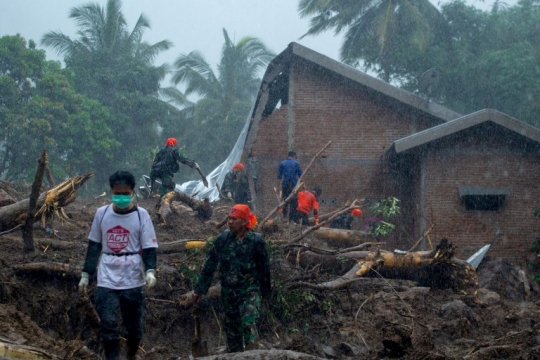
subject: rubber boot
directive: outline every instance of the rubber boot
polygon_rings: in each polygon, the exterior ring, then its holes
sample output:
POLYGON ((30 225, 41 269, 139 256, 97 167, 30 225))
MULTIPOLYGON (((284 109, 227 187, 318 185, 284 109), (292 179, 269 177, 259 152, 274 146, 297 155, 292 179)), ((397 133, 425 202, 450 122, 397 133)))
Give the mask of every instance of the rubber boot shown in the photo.
POLYGON ((126 341, 126 351, 127 359, 130 360, 136 360, 141 358, 136 355, 139 347, 140 341, 140 339, 132 339, 128 338, 126 341))
POLYGON ((108 340, 103 342, 103 344, 105 355, 105 359, 108 360, 119 360, 119 344, 120 344, 119 340, 108 340))

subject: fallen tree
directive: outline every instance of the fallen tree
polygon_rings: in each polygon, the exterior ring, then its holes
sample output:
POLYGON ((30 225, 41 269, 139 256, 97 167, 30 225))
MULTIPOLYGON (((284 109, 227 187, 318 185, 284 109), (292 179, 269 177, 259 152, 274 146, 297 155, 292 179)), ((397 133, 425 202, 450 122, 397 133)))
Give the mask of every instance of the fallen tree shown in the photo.
POLYGON ((181 192, 175 191, 171 191, 163 196, 161 202, 160 207, 157 213, 162 225, 166 224, 168 219, 174 212, 172 205, 172 201, 179 201, 187 205, 192 209, 197 212, 197 217, 202 220, 206 220, 210 219, 213 213, 212 207, 208 199, 198 200, 193 197, 181 192))
POLYGON ((455 247, 444 238, 437 247, 431 251, 410 252, 399 254, 383 250, 371 251, 353 251, 341 253, 337 255, 321 254, 314 251, 305 252, 297 256, 297 262, 300 266, 305 268, 319 264, 344 262, 336 257, 346 258, 349 263, 352 259, 357 262, 346 274, 336 279, 319 284, 301 283, 291 284, 291 286, 299 287, 303 286, 313 288, 331 290, 339 289, 356 279, 368 276, 395 279, 411 280, 416 281, 419 285, 437 289, 452 289, 457 292, 474 293, 478 287, 478 280, 476 269, 465 261, 454 257, 455 247))
MULTIPOLYGON (((54 219, 55 216, 62 220, 66 220, 67 216, 64 212, 63 208, 74 201, 76 198, 76 192, 89 178, 93 176, 93 172, 87 174, 69 178, 53 188, 45 192, 41 193, 36 202, 36 207, 38 210, 35 214, 35 218, 42 221, 43 228, 47 219, 54 219)), ((28 198, 0 208, 0 231, 7 231, 20 226, 25 222, 30 200, 28 198)))

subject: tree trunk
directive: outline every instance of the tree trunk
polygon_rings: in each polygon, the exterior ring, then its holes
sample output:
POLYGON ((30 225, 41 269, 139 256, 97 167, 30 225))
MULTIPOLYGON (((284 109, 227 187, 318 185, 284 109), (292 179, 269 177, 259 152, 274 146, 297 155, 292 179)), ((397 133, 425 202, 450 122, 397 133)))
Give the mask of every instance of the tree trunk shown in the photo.
POLYGON ((336 243, 346 241, 359 243, 375 241, 375 237, 371 233, 363 231, 348 230, 342 229, 335 229, 326 227, 322 227, 312 232, 316 237, 320 239, 329 240, 336 242, 336 243))
POLYGON ((394 279, 412 280, 423 286, 439 289, 451 288, 455 291, 464 291, 468 293, 474 293, 478 287, 478 278, 475 268, 465 261, 454 258, 454 247, 445 239, 432 251, 413 252, 404 254, 398 254, 382 250, 368 252, 364 251, 355 251, 336 255, 316 254, 312 252, 306 252, 298 256, 297 263, 303 267, 313 266, 317 263, 321 264, 321 270, 333 271, 341 264, 350 264, 352 258, 358 263, 344 275, 337 279, 326 283, 305 285, 311 287, 325 289, 336 289, 336 286, 342 287, 343 283, 350 283, 352 269, 357 277, 378 277, 394 279))
POLYGON ((166 224, 167 220, 174 211, 171 207, 171 203, 174 201, 180 201, 187 205, 192 209, 197 212, 197 217, 202 220, 206 220, 210 219, 213 213, 213 210, 208 199, 204 199, 201 201, 189 196, 183 192, 172 191, 163 196, 160 207, 158 211, 158 215, 162 223, 162 224, 166 224))
POLYGON ((46 150, 43 150, 42 154, 38 162, 38 166, 33 183, 29 200, 28 211, 25 223, 22 229, 22 237, 24 244, 24 252, 29 253, 34 252, 33 225, 35 220, 36 206, 43 180, 44 173, 48 163, 48 156, 46 150))
MULTIPOLYGON (((39 210, 35 214, 37 220, 41 216, 42 221, 48 216, 56 215, 64 219, 63 207, 73 202, 76 198, 76 190, 94 174, 89 172, 88 174, 77 176, 66 180, 55 187, 41 194, 37 199, 36 206, 39 210)), ((25 222, 30 200, 28 198, 0 208, 0 231, 5 231, 13 228, 25 222)))

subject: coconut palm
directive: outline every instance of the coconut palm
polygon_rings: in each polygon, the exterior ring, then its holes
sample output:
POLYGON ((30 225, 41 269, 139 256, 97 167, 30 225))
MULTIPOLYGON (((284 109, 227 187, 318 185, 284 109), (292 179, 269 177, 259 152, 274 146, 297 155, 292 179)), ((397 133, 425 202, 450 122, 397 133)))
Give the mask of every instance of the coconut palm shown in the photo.
POLYGON ((227 32, 224 28, 223 33, 225 41, 221 53, 221 60, 218 66, 216 74, 202 53, 196 50, 189 53, 180 55, 173 64, 172 81, 175 85, 182 84, 186 86, 185 91, 176 98, 177 103, 185 107, 194 106, 199 107, 208 107, 210 112, 216 114, 221 114, 222 120, 226 120, 229 113, 236 105, 243 104, 249 107, 254 99, 260 82, 259 75, 266 67, 270 61, 275 55, 267 50, 263 42, 253 37, 244 37, 235 44, 230 38, 227 32), (196 95, 199 99, 197 103, 191 103, 187 98, 191 95, 196 95))
POLYGON ((375 68, 386 81, 390 80, 392 63, 399 52, 399 47, 414 47, 419 51, 423 51, 430 41, 434 30, 444 24, 444 20, 438 9, 428 0, 377 0, 373 1, 363 0, 300 0, 298 10, 301 17, 311 17, 309 30, 304 36, 315 35, 331 29, 338 33, 345 32, 345 39, 340 50, 341 60, 346 63, 355 66, 361 63, 367 68, 375 68))
MULTIPOLYGON (((128 30, 126 21, 122 13, 120 0, 108 0, 105 9, 96 3, 89 3, 80 7, 72 7, 69 17, 75 20, 78 26, 78 39, 74 40, 61 32, 51 31, 43 36, 41 43, 54 49, 60 54, 64 54, 67 67, 79 69, 78 78, 85 78, 82 88, 88 89, 88 78, 81 76, 85 68, 90 79, 97 73, 108 69, 113 74, 129 73, 134 76, 139 71, 142 65, 151 75, 154 85, 151 90, 142 87, 143 93, 157 90, 156 83, 163 79, 167 71, 167 64, 156 67, 152 66, 152 62, 159 53, 168 49, 173 45, 170 41, 164 40, 154 44, 150 44, 142 41, 144 31, 150 28, 149 22, 145 16, 141 14, 132 30, 128 30)), ((118 76, 112 87, 125 85, 125 80, 118 76)), ((104 96, 105 101, 110 97, 104 96)), ((100 94, 97 90, 94 95, 100 94)), ((108 85, 111 89, 110 80, 108 85)))
MULTIPOLYGON (((118 143, 123 145, 113 154, 113 158, 123 160, 125 168, 136 173, 143 172, 144 160, 148 153, 148 149, 160 142, 160 131, 163 122, 170 112, 170 106, 156 99, 160 85, 168 70, 168 65, 154 66, 153 61, 159 53, 170 48, 172 44, 167 39, 154 44, 150 44, 142 40, 145 31, 151 27, 145 15, 140 15, 133 28, 129 28, 122 12, 120 0, 108 0, 104 8, 95 2, 71 8, 69 16, 76 22, 78 28, 77 37, 73 39, 59 31, 52 31, 45 34, 41 40, 42 44, 52 48, 64 57, 66 67, 74 72, 73 83, 78 92, 98 100, 109 108, 111 113, 109 125, 118 143)), ((114 166, 114 164, 105 164, 104 166, 114 166)))
POLYGON ((175 85, 183 85, 184 92, 175 87, 161 93, 168 100, 183 108, 188 121, 184 129, 184 138, 189 144, 190 149, 194 147, 200 152, 195 158, 201 159, 201 163, 208 159, 204 167, 211 167, 220 163, 228 154, 238 135, 254 101, 260 84, 260 75, 274 56, 259 39, 251 37, 244 37, 235 43, 229 36, 227 31, 223 28, 224 42, 221 53, 221 59, 216 73, 201 52, 195 50, 187 54, 181 54, 173 64, 172 77, 171 81, 175 85), (198 140, 201 146, 194 146, 198 140), (195 101, 189 98, 195 96, 195 101))

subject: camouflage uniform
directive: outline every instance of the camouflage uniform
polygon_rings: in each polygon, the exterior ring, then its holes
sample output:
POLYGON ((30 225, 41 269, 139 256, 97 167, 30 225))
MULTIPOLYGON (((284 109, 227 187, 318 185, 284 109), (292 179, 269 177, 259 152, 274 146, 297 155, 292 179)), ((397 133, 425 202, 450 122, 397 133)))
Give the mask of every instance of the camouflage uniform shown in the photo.
MULTIPOLYGON (((175 173, 172 169, 168 169, 162 176, 160 176, 161 181, 160 190, 160 199, 166 194, 171 191, 175 190, 176 185, 173 179, 175 173)), ((193 168, 195 165, 195 161, 189 159, 180 154, 178 147, 174 147, 171 151, 173 157, 175 161, 184 164, 193 168)))
POLYGON ((211 247, 197 283, 194 289, 195 293, 202 295, 206 294, 211 283, 215 270, 219 267, 219 271, 221 286, 221 299, 224 312, 224 329, 227 339, 227 352, 239 352, 244 351, 244 346, 251 344, 259 337, 256 326, 259 315, 261 297, 268 297, 271 290, 270 279, 269 258, 264 241, 260 235, 250 231, 243 240, 238 240, 234 234, 227 230, 221 234, 211 243, 211 247))
POLYGON ((244 204, 249 205, 251 198, 248 179, 245 171, 241 171, 238 175, 233 171, 228 172, 223 183, 222 191, 225 193, 231 191, 233 198, 235 204, 244 204))

